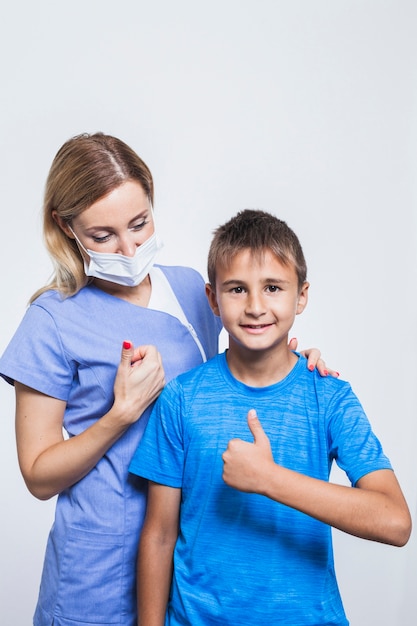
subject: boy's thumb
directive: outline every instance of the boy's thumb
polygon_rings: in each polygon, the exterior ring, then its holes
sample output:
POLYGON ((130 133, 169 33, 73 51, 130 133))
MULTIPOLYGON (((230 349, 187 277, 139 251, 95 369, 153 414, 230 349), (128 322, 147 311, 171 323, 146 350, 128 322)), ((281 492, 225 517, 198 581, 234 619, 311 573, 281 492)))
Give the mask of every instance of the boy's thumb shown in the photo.
POLYGON ((255 443, 259 442, 264 438, 266 438, 266 435, 263 429, 256 412, 253 408, 248 412, 247 419, 249 428, 254 438, 255 443))

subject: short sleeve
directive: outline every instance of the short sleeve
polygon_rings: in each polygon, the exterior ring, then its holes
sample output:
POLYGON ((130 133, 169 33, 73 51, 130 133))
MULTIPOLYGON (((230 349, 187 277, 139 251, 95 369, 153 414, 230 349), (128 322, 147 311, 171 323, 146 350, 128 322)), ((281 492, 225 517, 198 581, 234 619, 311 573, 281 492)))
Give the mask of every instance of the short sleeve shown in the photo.
POLYGON ((34 303, 28 309, 22 321, 2 356, 0 360, 0 375, 11 384, 17 381, 44 394, 63 400, 67 400, 71 388, 73 377, 73 371, 64 351, 60 335, 51 314, 42 307, 34 303))
POLYGON ((375 434, 361 404, 347 382, 339 393, 335 395, 328 407, 329 421, 328 430, 330 457, 334 459, 339 467, 345 471, 351 483, 355 485, 360 478, 370 472, 382 469, 392 469, 389 459, 384 454, 381 443, 375 434))
POLYGON ((167 486, 178 488, 182 486, 184 459, 184 453, 183 430, 181 420, 181 414, 182 396, 180 387, 176 379, 168 384, 158 399, 153 409, 143 437, 133 457, 129 468, 130 472, 142 477, 167 486))

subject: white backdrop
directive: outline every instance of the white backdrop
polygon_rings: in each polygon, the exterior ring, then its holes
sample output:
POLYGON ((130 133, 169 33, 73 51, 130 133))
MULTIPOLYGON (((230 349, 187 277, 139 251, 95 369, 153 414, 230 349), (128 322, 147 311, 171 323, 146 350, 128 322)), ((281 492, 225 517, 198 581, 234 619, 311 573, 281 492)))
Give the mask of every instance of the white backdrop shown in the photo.
MULTIPOLYGON (((165 245, 160 262, 193 265, 205 275, 205 261, 212 230, 240 209, 250 207, 273 211, 299 234, 309 263, 310 304, 293 329, 302 347, 318 346, 331 366, 352 383, 392 461, 415 519, 417 495, 413 454, 417 431, 416 301, 417 253, 416 165, 417 161, 417 9, 414 0, 174 0, 74 0, 70 2, 16 0, 0 6, 1 105, 0 134, 0 169, 2 198, 0 259, 2 303, 0 345, 3 350, 22 317, 28 298, 49 276, 51 267, 42 244, 40 214, 44 182, 51 162, 60 145, 73 134, 100 130, 119 136, 137 150, 155 174, 157 223, 165 245)), ((46 538, 53 516, 54 502, 37 502, 26 490, 17 467, 14 437, 14 393, 3 381, 0 385, 0 454, 2 522, 0 562, 0 623, 9 626, 29 626, 35 605, 46 538)), ((401 549, 365 542, 335 531, 336 566, 345 607, 353 626, 416 626, 417 538, 401 549)))

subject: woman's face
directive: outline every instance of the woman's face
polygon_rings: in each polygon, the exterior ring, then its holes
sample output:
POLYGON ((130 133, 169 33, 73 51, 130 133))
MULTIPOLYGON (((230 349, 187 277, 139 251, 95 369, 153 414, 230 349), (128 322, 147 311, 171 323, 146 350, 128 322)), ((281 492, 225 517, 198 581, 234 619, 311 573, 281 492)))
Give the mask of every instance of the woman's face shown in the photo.
MULTIPOLYGON (((136 181, 129 180, 123 183, 107 195, 97 201, 72 220, 72 228, 75 234, 85 248, 98 252, 123 254, 130 257, 134 256, 137 247, 144 243, 154 232, 154 222, 150 202, 141 185, 136 181)), ((69 231, 68 235, 74 237, 69 231)))

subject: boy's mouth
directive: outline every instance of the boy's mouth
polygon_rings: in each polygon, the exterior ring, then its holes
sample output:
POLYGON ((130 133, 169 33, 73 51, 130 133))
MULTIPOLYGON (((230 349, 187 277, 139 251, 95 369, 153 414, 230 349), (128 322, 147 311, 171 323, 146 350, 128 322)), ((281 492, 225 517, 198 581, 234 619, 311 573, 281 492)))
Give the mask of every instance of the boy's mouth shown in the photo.
POLYGON ((271 326, 271 324, 242 324, 241 327, 251 330, 261 330, 263 329, 271 326))

